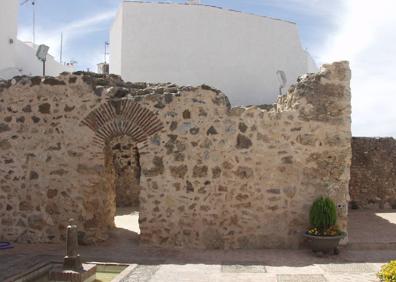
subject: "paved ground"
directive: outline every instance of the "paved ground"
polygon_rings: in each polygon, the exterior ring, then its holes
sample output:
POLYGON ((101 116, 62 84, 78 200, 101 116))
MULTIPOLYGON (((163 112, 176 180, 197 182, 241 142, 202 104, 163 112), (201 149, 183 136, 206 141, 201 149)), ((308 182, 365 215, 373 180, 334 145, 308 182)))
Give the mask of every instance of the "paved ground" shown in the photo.
POLYGON ((395 249, 396 251, 396 212, 386 211, 381 211, 353 210, 349 212, 349 224, 348 228, 349 238, 349 248, 356 249, 395 249))
MULTIPOLYGON (((376 274, 382 264, 392 259, 396 259, 396 249, 389 248, 380 250, 376 249, 342 249, 340 256, 316 257, 308 250, 251 250, 217 251, 175 250, 153 248, 137 245, 138 233, 123 228, 119 228, 113 232, 111 239, 96 246, 82 246, 80 250, 82 257, 88 261, 113 262, 135 264, 136 266, 124 281, 155 282, 164 281, 168 282, 217 281, 276 281, 280 282, 297 281, 305 282, 316 281, 377 281, 376 274)), ((0 251, 0 281, 6 281, 11 276, 49 261, 61 261, 64 250, 64 245, 16 245, 15 249, 0 251)), ((381 215, 379 220, 374 216, 362 213, 351 214, 353 220, 358 220, 361 223, 351 224, 352 239, 368 244, 367 240, 371 238, 371 242, 376 242, 375 238, 379 233, 379 242, 384 246, 392 241, 396 233, 390 234, 385 231, 393 232, 393 223, 383 221, 383 218, 395 218, 394 214, 381 215), (377 230, 378 226, 387 230, 377 230), (360 230, 354 229, 360 226, 360 230)), ((127 212, 123 211, 122 216, 126 216, 127 212)), ((128 225, 136 227, 136 223, 128 225)))

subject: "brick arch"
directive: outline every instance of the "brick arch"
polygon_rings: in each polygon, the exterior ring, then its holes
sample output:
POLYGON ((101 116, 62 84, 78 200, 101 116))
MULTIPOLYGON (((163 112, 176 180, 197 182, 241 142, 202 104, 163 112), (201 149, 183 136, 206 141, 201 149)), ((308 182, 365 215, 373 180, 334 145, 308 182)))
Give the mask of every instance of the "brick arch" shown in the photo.
POLYGON ((125 99, 123 100, 112 100, 108 101, 92 111, 82 120, 81 124, 85 125, 95 132, 94 143, 102 146, 112 140, 113 138, 121 136, 129 136, 137 143, 141 143, 146 141, 148 137, 158 132, 164 128, 163 124, 153 112, 143 107, 132 100, 125 99))

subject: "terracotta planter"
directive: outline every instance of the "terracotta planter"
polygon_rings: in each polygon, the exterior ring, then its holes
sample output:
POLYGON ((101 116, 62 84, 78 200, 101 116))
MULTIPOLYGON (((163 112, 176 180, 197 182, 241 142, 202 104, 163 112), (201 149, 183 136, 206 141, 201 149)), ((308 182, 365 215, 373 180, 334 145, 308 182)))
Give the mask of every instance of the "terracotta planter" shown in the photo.
POLYGON ((304 237, 307 238, 311 248, 313 252, 331 253, 338 254, 338 247, 340 240, 341 240, 346 237, 346 233, 343 232, 343 233, 337 236, 319 236, 311 235, 307 233, 304 233, 304 237))

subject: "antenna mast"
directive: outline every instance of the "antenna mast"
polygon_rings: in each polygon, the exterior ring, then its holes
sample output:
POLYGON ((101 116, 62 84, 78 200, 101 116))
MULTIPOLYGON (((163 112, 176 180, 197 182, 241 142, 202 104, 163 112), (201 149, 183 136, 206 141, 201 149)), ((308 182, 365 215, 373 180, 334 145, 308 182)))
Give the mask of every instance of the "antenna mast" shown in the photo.
POLYGON ((60 49, 60 63, 62 64, 63 47, 63 32, 61 32, 61 36, 60 49))
POLYGON ((110 44, 108 43, 110 42, 105 41, 104 57, 104 64, 107 64, 107 55, 109 54, 107 48, 110 44))
POLYGON ((35 28, 36 24, 36 21, 35 16, 36 18, 35 11, 35 0, 32 0, 33 12, 33 45, 35 45, 36 36, 36 32, 35 28))
POLYGON ((20 5, 22 6, 31 1, 32 7, 32 18, 33 23, 32 30, 33 34, 32 35, 32 40, 33 44, 35 44, 36 38, 36 17, 35 8, 36 0, 24 0, 20 5))

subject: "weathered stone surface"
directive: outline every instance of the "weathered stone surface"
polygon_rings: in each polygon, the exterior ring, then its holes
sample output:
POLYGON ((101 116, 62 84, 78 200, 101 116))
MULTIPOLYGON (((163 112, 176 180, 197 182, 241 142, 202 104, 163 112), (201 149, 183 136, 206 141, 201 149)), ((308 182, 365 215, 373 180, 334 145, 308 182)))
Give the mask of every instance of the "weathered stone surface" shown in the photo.
POLYGON ((200 177, 206 177, 208 173, 208 167, 203 165, 204 166, 197 165, 195 167, 194 165, 193 172, 193 177, 199 178, 200 177))
POLYGON ((179 166, 170 166, 171 175, 174 177, 183 179, 185 176, 188 170, 188 169, 187 165, 181 165, 179 166))
POLYGON ((200 128, 192 128, 191 130, 190 128, 190 133, 193 135, 197 135, 199 132, 200 128))
POLYGON ((43 114, 50 114, 51 104, 47 103, 42 103, 44 104, 39 105, 39 112, 43 114))
POLYGON ((217 166, 213 168, 212 169, 212 175, 213 179, 219 178, 221 175, 221 168, 217 166))
POLYGON ((116 203, 117 207, 139 207, 139 197, 141 188, 140 186, 141 168, 139 160, 139 153, 134 140, 127 136, 114 138, 110 144, 111 148, 107 153, 112 160, 111 167, 114 169, 116 177, 115 181, 116 199, 116 203))
POLYGON ((245 167, 239 166, 241 167, 238 167, 235 173, 235 175, 242 179, 248 179, 252 177, 253 177, 253 169, 249 168, 250 167, 245 167))
POLYGON ((218 134, 217 130, 212 126, 207 130, 207 135, 214 135, 218 134))
POLYGON ((352 208, 368 208, 377 209, 379 208, 396 209, 396 140, 392 138, 352 138, 352 154, 351 177, 349 185, 351 200, 351 204, 352 208))
POLYGON ((242 122, 240 122, 238 127, 241 132, 244 133, 246 132, 248 128, 246 124, 242 122))
POLYGON ((191 114, 189 110, 185 110, 183 113, 183 118, 186 119, 190 119, 191 118, 191 114))
POLYGON ((162 157, 156 156, 154 156, 152 163, 152 168, 148 169, 143 169, 143 172, 145 176, 150 177, 157 176, 163 173, 164 171, 164 166, 162 157))
POLYGON ((251 140, 247 137, 245 135, 239 134, 238 134, 237 138, 236 147, 239 149, 247 149, 251 147, 253 145, 251 140))
POLYGON ((23 110, 21 111, 28 113, 32 112, 32 110, 31 105, 27 105, 21 109, 23 110))
MULTIPOLYGON (((239 248, 298 247, 302 239, 300 235, 308 226, 308 209, 314 199, 327 194, 340 206, 346 206, 348 198, 349 169, 351 154, 349 67, 346 62, 325 66, 321 73, 305 76, 271 107, 254 106, 231 108, 225 95, 208 87, 178 87, 172 84, 125 83, 119 77, 84 73, 65 74, 46 83, 39 77, 26 84, 10 84, 1 91, 0 114, 0 198, 7 201, 0 201, 0 232, 2 239, 23 242, 60 242, 66 227, 60 223, 76 218, 83 242, 92 243, 106 239, 114 224, 116 203, 131 196, 131 191, 140 191, 132 196, 139 199, 141 242, 155 245, 200 248, 239 248), (133 185, 138 185, 139 189, 127 189, 133 185), (139 177, 137 171, 139 165, 142 171, 139 177), (139 153, 133 157, 132 149, 139 153)), ((346 210, 340 208, 338 222, 344 231, 347 223, 346 210)))
POLYGON ((48 77, 44 79, 43 83, 49 85, 53 86, 60 85, 66 85, 66 83, 64 81, 56 79, 57 78, 50 77, 48 77))
POLYGON ((5 150, 9 150, 12 146, 8 140, 0 140, 0 149, 5 150))
POLYGON ((0 123, 0 133, 2 133, 10 130, 10 128, 7 124, 3 123, 0 123))
POLYGON ((39 178, 39 176, 37 172, 33 171, 31 171, 30 174, 30 180, 34 180, 39 178))

